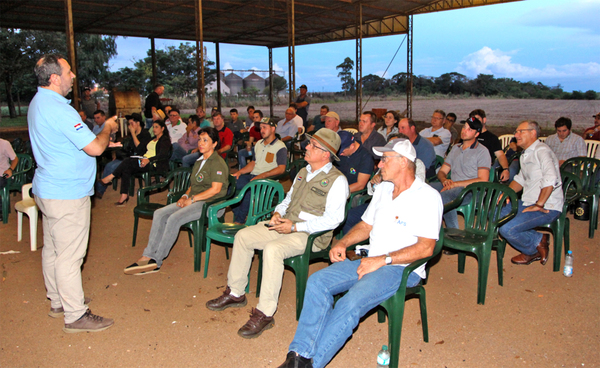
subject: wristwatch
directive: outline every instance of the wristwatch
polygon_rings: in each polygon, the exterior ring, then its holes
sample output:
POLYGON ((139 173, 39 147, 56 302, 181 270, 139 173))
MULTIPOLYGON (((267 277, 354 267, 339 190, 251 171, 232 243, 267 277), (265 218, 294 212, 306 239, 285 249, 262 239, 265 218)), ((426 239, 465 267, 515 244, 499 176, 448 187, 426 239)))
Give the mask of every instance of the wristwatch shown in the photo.
POLYGON ((388 255, 385 258, 385 264, 387 265, 391 265, 392 263, 392 257, 388 255))

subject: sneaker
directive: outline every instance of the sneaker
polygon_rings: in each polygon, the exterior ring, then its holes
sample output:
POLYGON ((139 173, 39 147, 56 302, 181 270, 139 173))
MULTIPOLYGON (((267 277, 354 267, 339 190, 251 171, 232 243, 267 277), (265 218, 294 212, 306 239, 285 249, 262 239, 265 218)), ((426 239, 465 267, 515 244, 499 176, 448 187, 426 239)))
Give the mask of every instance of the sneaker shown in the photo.
POLYGON ((92 314, 89 308, 84 315, 76 321, 69 324, 65 324, 63 331, 67 333, 92 332, 96 332, 106 330, 114 324, 114 319, 105 318, 92 314))
POLYGON ((156 263, 156 261, 152 259, 148 260, 150 261, 139 261, 138 263, 134 263, 124 269, 124 273, 128 275, 134 275, 153 270, 158 269, 156 263))
MULTIPOLYGON (((63 316, 64 314, 64 310, 62 306, 58 308, 51 308, 49 313, 48 314, 50 317, 54 318, 58 318, 63 316)), ((85 296, 84 301, 85 306, 89 306, 87 305, 92 301, 91 298, 85 296)))

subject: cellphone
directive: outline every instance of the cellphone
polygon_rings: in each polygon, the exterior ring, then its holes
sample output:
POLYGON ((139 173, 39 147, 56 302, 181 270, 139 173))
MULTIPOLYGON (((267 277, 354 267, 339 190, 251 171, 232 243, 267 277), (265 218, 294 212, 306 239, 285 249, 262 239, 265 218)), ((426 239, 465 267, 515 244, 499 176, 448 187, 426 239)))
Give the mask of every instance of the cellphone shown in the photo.
POLYGON ((3 174, 2 177, 4 178, 8 178, 8 174, 3 174))
POLYGON ((268 224, 270 223, 265 223, 264 226, 268 228, 270 228, 274 226, 275 225, 268 224))

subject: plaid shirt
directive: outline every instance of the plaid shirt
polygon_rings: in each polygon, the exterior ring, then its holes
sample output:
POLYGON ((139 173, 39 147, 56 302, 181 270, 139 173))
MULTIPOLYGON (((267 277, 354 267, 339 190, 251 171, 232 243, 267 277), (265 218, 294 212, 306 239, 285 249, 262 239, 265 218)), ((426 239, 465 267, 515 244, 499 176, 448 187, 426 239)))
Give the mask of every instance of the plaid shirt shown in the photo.
POLYGON ((551 149, 555 154, 559 161, 564 161, 570 158, 575 157, 583 157, 587 156, 587 151, 586 144, 583 138, 577 135, 571 133, 561 142, 557 134, 550 135, 545 142, 551 149))

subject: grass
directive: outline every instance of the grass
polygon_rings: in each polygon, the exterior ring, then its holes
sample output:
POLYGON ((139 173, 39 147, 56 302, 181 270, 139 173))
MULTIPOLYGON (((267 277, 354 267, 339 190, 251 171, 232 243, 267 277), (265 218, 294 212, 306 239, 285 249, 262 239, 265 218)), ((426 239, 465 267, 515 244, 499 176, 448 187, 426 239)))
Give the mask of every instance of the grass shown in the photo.
MULTIPOLYGON (((27 114, 28 106, 22 106, 20 110, 21 110, 21 115, 13 119, 9 118, 9 111, 7 106, 1 106, 0 111, 2 115, 2 119, 0 123, 0 128, 9 127, 23 127, 27 126, 27 114)), ((18 108, 17 111, 18 114, 18 108)))

